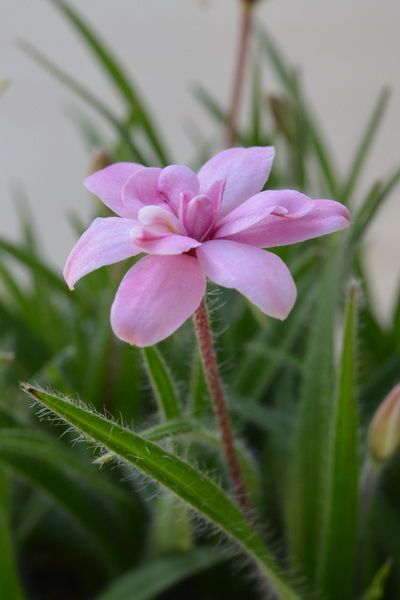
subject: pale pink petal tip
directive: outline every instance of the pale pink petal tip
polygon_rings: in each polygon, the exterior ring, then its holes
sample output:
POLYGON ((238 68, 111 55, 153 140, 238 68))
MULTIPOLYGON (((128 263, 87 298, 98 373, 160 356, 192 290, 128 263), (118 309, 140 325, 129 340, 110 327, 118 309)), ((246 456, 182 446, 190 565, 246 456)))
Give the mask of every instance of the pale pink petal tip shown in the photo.
POLYGON ((92 193, 99 197, 108 208, 118 215, 124 217, 130 217, 135 215, 124 205, 122 198, 122 189, 129 178, 135 173, 143 169, 143 166, 135 163, 122 162, 115 163, 100 170, 90 175, 84 182, 84 186, 92 193))
POLYGON ((107 218, 96 218, 79 239, 68 256, 64 269, 63 274, 69 288, 72 290, 76 282, 85 275, 103 266, 112 264, 133 256, 142 251, 134 245, 129 233, 136 224, 134 220, 115 217, 107 218))
POLYGON ((224 150, 213 157, 200 169, 198 176, 200 183, 200 193, 207 194, 210 188, 216 180, 226 180, 226 185, 221 207, 220 215, 223 216, 250 197, 258 193, 263 187, 271 170, 275 152, 274 147, 256 147, 244 148, 237 147, 224 150))

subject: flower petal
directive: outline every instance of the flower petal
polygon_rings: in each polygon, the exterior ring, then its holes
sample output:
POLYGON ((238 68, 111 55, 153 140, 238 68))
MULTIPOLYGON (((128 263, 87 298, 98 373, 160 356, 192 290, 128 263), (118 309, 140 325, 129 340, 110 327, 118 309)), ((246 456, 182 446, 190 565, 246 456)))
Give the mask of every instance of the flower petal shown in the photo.
POLYGON ((175 211, 177 214, 179 209, 180 197, 182 193, 190 192, 193 196, 198 194, 199 188, 199 182, 196 174, 188 167, 180 165, 172 165, 163 169, 159 181, 159 189, 161 193, 175 211))
POLYGON ((350 224, 350 213, 344 205, 331 200, 312 200, 312 209, 301 216, 270 216, 265 221, 255 225, 244 231, 231 235, 230 239, 260 247, 271 247, 291 244, 300 242, 344 229, 350 224))
POLYGON ((234 208, 261 190, 267 179, 271 169, 275 151, 273 147, 252 147, 250 148, 232 148, 224 150, 213 157, 200 169, 198 176, 200 183, 200 192, 207 195, 212 184, 217 180, 226 179, 226 186, 220 212, 222 217, 234 208))
POLYGON ((158 185, 161 169, 156 167, 146 167, 133 174, 126 182, 122 190, 122 201, 125 207, 135 216, 143 206, 150 205, 164 204, 164 201, 159 192, 158 185))
POLYGON ((279 257, 269 252, 244 244, 228 240, 210 240, 202 245, 196 252, 199 260, 207 276, 219 285, 229 288, 235 288, 245 296, 265 313, 279 319, 285 319, 288 315, 294 304, 296 297, 296 288, 289 270, 279 257))
POLYGON ((90 272, 103 266, 112 264, 136 255, 142 251, 136 248, 130 236, 131 229, 138 224, 135 220, 115 217, 107 218, 96 218, 79 239, 68 256, 64 269, 64 277, 70 289, 73 289, 76 282, 82 277, 90 272))
POLYGON ((152 345, 166 338, 182 325, 198 307, 205 292, 205 276, 197 259, 187 255, 177 256, 146 256, 128 271, 121 283, 116 295, 111 311, 111 324, 116 335, 123 340, 141 347, 152 345))
POLYGON ((133 244, 145 252, 150 254, 165 255, 175 255, 182 254, 196 247, 200 246, 200 242, 184 235, 175 234, 170 232, 164 232, 155 228, 138 226, 131 230, 131 237, 133 244))
POLYGON ((241 204, 224 217, 217 227, 214 237, 221 238, 235 234, 245 230, 261 222, 267 223, 269 215, 280 216, 286 218, 298 218, 311 210, 313 206, 313 202, 305 195, 293 190, 275 190, 262 192, 250 198, 241 204))
POLYGON ((199 240, 203 239, 210 231, 215 220, 214 203, 210 197, 201 195, 197 195, 190 200, 186 205, 183 211, 183 221, 185 228, 190 235, 199 240))
POLYGON ((101 170, 94 173, 87 178, 84 183, 85 187, 91 192, 100 198, 105 205, 118 215, 124 217, 133 217, 136 215, 125 206, 122 200, 122 189, 128 179, 135 173, 143 169, 143 166, 135 163, 121 162, 108 166, 101 170))

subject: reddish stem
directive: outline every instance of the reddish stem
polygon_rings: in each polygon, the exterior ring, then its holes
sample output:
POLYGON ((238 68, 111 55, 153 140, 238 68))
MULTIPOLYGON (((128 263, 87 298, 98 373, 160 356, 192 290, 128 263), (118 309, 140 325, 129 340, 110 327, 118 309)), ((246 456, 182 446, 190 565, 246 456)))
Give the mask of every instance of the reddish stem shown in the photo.
POLYGON ((234 441, 230 419, 221 381, 214 348, 210 327, 206 302, 203 299, 194 316, 194 321, 201 357, 205 375, 210 394, 213 404, 213 408, 218 422, 229 475, 235 494, 236 499, 245 514, 250 517, 250 506, 238 459, 234 445, 234 441))
POLYGON ((235 143, 236 135, 237 120, 238 116, 243 87, 246 63, 247 58, 252 27, 252 18, 253 10, 256 0, 241 0, 242 9, 241 13, 240 37, 232 91, 230 110, 228 116, 226 128, 226 144, 228 148, 235 143))

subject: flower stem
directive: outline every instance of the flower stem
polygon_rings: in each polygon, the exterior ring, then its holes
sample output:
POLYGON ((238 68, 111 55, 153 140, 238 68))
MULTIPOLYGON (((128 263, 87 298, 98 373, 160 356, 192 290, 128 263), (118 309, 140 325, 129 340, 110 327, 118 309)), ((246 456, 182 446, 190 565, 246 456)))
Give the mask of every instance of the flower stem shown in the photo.
POLYGON ((236 499, 245 514, 250 517, 250 506, 247 493, 234 444, 231 422, 227 407, 214 348, 210 326, 207 307, 205 299, 204 298, 194 315, 194 321, 200 352, 202 363, 214 410, 219 427, 229 475, 236 499))
POLYGON ((241 15, 240 36, 231 97, 230 109, 228 115, 226 127, 226 144, 228 148, 235 143, 236 137, 236 133, 237 121, 242 94, 244 79, 246 63, 248 53, 252 27, 252 20, 253 10, 256 0, 241 0, 241 15))

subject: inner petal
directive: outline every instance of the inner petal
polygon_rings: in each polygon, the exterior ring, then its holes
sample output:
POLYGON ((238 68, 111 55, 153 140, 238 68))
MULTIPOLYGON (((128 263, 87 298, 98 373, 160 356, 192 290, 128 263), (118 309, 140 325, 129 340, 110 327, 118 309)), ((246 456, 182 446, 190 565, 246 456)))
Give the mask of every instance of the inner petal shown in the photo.
POLYGON ((183 222, 189 236, 201 241, 206 238, 207 235, 210 231, 215 221, 216 213, 216 209, 215 204, 212 199, 204 195, 198 195, 191 199, 183 208, 183 222))
POLYGON ((152 230, 156 230, 160 232, 186 234, 186 231, 179 219, 170 211, 160 206, 150 205, 140 209, 138 213, 138 219, 139 223, 146 227, 151 227, 152 230))
POLYGON ((125 206, 138 211, 144 206, 149 205, 157 205, 164 204, 164 200, 159 191, 158 187, 158 183, 161 171, 161 168, 146 167, 135 173, 127 180, 122 190, 122 201, 125 206))

